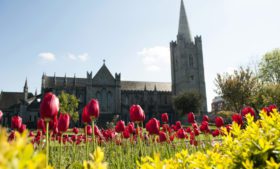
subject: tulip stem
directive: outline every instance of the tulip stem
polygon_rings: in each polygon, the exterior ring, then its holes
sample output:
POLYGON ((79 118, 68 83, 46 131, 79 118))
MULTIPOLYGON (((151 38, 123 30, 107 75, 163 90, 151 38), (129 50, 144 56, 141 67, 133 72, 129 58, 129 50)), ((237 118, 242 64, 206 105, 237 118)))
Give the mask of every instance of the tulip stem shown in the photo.
POLYGON ((86 140, 86 160, 88 160, 88 142, 87 129, 87 124, 85 127, 85 132, 86 138, 85 142, 86 140))
POLYGON ((48 136, 49 132, 49 123, 50 122, 46 121, 46 169, 48 167, 49 153, 49 140, 48 136))
POLYGON ((61 163, 62 159, 61 161, 62 153, 62 147, 63 137, 63 133, 61 134, 60 143, 60 150, 59 163, 59 168, 61 169, 62 167, 61 168, 61 163))
POLYGON ((94 119, 93 117, 92 124, 92 137, 93 147, 93 151, 95 151, 95 139, 94 135, 95 137, 94 128, 94 119))

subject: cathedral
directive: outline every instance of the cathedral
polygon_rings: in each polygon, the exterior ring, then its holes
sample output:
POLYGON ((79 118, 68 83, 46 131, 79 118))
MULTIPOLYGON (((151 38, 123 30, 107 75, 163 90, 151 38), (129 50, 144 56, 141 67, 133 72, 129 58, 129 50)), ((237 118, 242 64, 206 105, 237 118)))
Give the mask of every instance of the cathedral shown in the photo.
MULTIPOLYGON (((97 73, 87 72, 85 77, 68 77, 65 75, 64 77, 50 76, 44 73, 42 76, 41 90, 41 94, 33 94, 28 92, 27 79, 22 92, 1 92, 0 99, 0 108, 4 113, 4 117, 2 121, 3 125, 10 125, 11 117, 17 114, 23 117, 23 122, 29 127, 35 127, 37 119, 39 118, 39 108, 42 97, 45 93, 50 91, 58 95, 63 91, 67 93, 75 95, 79 101, 78 111, 81 115, 84 106, 93 98, 98 99, 100 104, 100 116, 97 123, 101 125, 112 120, 115 115, 119 115, 122 120, 129 121, 129 109, 132 104, 140 104, 146 115, 146 119, 153 117, 159 118, 161 113, 168 113, 171 120, 173 122, 175 112, 171 102, 173 97, 185 91, 198 91, 202 96, 203 100, 201 109, 203 113, 207 112, 206 92, 205 85, 202 44, 201 37, 197 35, 194 39, 191 35, 183 0, 181 0, 179 23, 179 27, 177 36, 177 40, 170 43, 171 69, 171 82, 122 81, 120 73, 112 74, 104 62, 97 73)), ((81 116, 78 123, 81 124, 81 116)))

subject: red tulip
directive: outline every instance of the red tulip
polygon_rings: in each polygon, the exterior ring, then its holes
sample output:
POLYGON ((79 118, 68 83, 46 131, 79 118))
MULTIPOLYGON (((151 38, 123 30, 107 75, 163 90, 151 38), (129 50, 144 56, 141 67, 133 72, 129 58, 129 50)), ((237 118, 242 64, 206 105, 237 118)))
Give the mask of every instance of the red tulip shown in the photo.
POLYGON ((214 137, 219 136, 220 132, 219 129, 215 129, 212 133, 213 138, 214 137))
POLYGON ((40 130, 38 131, 37 132, 36 136, 42 136, 42 132, 40 130))
POLYGON ((41 119, 42 117, 45 121, 49 121, 51 120, 58 114, 59 106, 59 100, 55 95, 50 92, 45 94, 40 106, 40 111, 41 119))
POLYGON ((182 128, 178 130, 177 133, 177 137, 181 139, 185 139, 187 136, 184 130, 182 128))
POLYGON ((3 113, 0 109, 0 120, 1 122, 3 115, 3 113))
POLYGON ((248 106, 244 108, 243 108, 241 112, 242 114, 242 116, 247 116, 245 115, 249 114, 254 117, 255 117, 255 112, 253 108, 248 106))
POLYGON ((75 142, 76 142, 78 138, 77 135, 72 135, 71 138, 72 141, 75 142))
POLYGON ((18 129, 17 130, 21 127, 22 123, 22 118, 19 116, 13 116, 12 119, 12 126, 10 126, 14 129, 18 129))
POLYGON ((70 122, 70 118, 69 114, 63 114, 61 112, 58 120, 58 128, 59 132, 66 132, 69 127, 70 122))
POLYGON ((89 125, 87 125, 86 128, 87 135, 91 135, 92 133, 92 127, 89 125))
POLYGON ((157 134, 159 133, 160 125, 159 121, 157 119, 153 118, 151 119, 150 119, 146 125, 146 129, 149 133, 150 134, 157 134))
POLYGON ((186 130, 187 133, 191 133, 191 128, 189 127, 187 127, 186 130))
POLYGON ((196 128, 192 131, 194 131, 195 136, 199 135, 200 133, 198 129, 196 128))
POLYGON ((218 128, 224 125, 224 121, 222 117, 216 117, 215 119, 215 123, 218 128))
POLYGON ((125 129, 125 125, 124 121, 120 120, 121 121, 118 121, 115 127, 115 131, 118 133, 120 133, 124 131, 125 129))
POLYGON ((232 115, 232 121, 237 123, 238 125, 242 125, 243 123, 242 118, 243 117, 239 114, 236 113, 232 115))
POLYGON ((231 125, 229 124, 227 125, 226 126, 227 132, 230 132, 231 128, 231 125))
POLYGON ((190 124, 195 123, 195 116, 193 112, 189 112, 187 116, 188 116, 188 123, 192 123, 190 124))
POLYGON ((37 122, 37 129, 45 130, 45 123, 43 119, 41 118, 39 118, 37 122))
POLYGON ((91 120, 90 115, 89 115, 87 106, 86 105, 83 109, 82 118, 82 122, 85 123, 91 123, 91 120))
POLYGON ((178 130, 182 128, 181 123, 180 121, 176 121, 175 126, 176 124, 176 130, 178 130))
POLYGON ((30 130, 28 137, 34 137, 34 133, 31 131, 30 130))
POLYGON ((168 114, 167 113, 163 113, 161 116, 161 119, 163 123, 168 123, 169 119, 168 118, 168 114))
POLYGON ((206 114, 205 116, 204 114, 203 119, 202 121, 206 121, 209 122, 209 118, 206 114))
POLYGON ((130 133, 128 128, 126 128, 123 132, 123 134, 122 132, 123 137, 127 139, 128 138, 130 138, 130 133))
POLYGON ((8 141, 13 141, 15 138, 15 131, 12 131, 8 137, 8 141))
POLYGON ((145 115, 143 110, 140 105, 132 105, 130 108, 130 118, 132 122, 143 122, 145 119, 145 115))
POLYGON ((169 131, 169 125, 167 124, 163 124, 162 126, 162 130, 165 132, 169 131))
MULTIPOLYGON (((195 132, 191 132, 190 135, 190 140, 194 140, 196 135, 195 136, 195 132)), ((197 129, 197 131, 198 131, 198 130, 197 129)))
POLYGON ((161 131, 159 133, 159 141, 161 142, 165 142, 167 139, 166 133, 161 131))
POLYGON ((268 107, 271 113, 272 111, 273 113, 273 109, 276 109, 277 111, 277 106, 274 104, 270 105, 268 107))
POLYGON ((207 133, 211 132, 210 131, 209 126, 207 121, 202 121, 200 128, 200 131, 207 133))
POLYGON ((107 130, 103 130, 102 133, 106 140, 113 140, 111 139, 115 138, 115 132, 109 129, 107 130))
POLYGON ((97 136, 101 137, 102 135, 102 134, 99 129, 95 124, 94 126, 94 134, 97 136))
POLYGON ((26 130, 26 125, 24 124, 22 124, 18 130, 21 134, 22 133, 26 130))
POLYGON ((88 114, 91 118, 91 119, 94 118, 94 119, 98 118, 100 113, 99 110, 99 104, 98 100, 94 99, 93 99, 87 104, 88 114))
POLYGON ((197 129, 198 127, 197 123, 192 123, 192 127, 193 129, 197 129))
POLYGON ((128 130, 130 134, 133 134, 135 131, 134 123, 133 122, 129 122, 131 123, 128 123, 127 128, 128 126, 128 130))
POLYGON ((197 141, 193 139, 194 140, 190 140, 190 144, 196 146, 198 145, 198 142, 197 141))
POLYGON ((79 129, 76 127, 73 128, 73 133, 78 134, 79 133, 79 129))

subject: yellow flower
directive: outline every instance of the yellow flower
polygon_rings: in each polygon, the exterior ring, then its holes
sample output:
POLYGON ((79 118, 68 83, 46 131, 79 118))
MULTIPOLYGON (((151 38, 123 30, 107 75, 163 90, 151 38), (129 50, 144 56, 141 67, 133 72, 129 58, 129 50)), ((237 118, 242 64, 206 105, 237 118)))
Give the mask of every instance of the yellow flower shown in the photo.
POLYGON ((102 162, 104 158, 104 153, 100 147, 96 147, 98 148, 94 151, 93 156, 91 153, 90 156, 92 160, 90 161, 84 161, 83 163, 84 169, 107 169, 107 164, 106 162, 102 162))

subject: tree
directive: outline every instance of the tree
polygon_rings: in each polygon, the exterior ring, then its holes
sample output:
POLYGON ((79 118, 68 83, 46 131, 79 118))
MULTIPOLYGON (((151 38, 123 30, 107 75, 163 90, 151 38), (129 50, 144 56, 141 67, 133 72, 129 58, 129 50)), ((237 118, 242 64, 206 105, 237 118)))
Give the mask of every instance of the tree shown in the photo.
POLYGON ((79 105, 78 99, 73 95, 63 92, 59 95, 60 109, 60 113, 68 113, 70 115, 74 122, 75 122, 79 119, 79 115, 77 111, 76 110, 78 107, 78 103, 79 105))
POLYGON ((260 109, 264 107, 268 106, 271 104, 273 104, 280 105, 280 84, 274 84, 270 83, 268 84, 260 84, 258 87, 255 95, 253 95, 252 104, 256 109, 260 109))
POLYGON ((245 69, 241 67, 240 66, 239 70, 235 70, 233 74, 226 73, 222 75, 221 74, 217 74, 217 76, 215 80, 215 84, 217 88, 215 91, 218 94, 222 96, 222 97, 225 101, 225 108, 232 111, 239 112, 241 108, 245 105, 250 105, 252 96, 255 92, 257 83, 257 80, 253 73, 249 68, 245 69))
POLYGON ((267 82, 276 84, 280 84, 280 48, 276 49, 275 49, 267 53, 263 56, 261 61, 259 65, 259 69, 260 77, 263 81, 263 82, 267 82))
POLYGON ((202 101, 202 97, 199 93, 195 91, 190 91, 192 92, 185 92, 178 95, 173 98, 173 102, 174 106, 178 112, 180 116, 190 112, 198 113, 201 111, 202 101))

